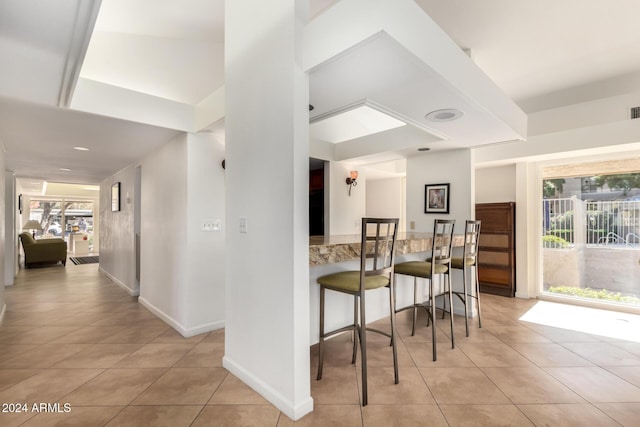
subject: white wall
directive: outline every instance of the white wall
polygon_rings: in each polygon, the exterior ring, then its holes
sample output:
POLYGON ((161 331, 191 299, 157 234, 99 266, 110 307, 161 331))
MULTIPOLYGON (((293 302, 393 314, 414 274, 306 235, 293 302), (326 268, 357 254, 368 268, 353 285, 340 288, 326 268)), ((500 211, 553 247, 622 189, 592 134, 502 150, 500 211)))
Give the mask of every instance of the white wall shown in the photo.
POLYGON ((329 173, 329 189, 324 189, 329 192, 330 203, 329 206, 329 235, 345 235, 360 234, 361 230, 361 220, 365 215, 366 210, 367 188, 366 174, 359 169, 358 186, 351 188, 351 195, 349 196, 346 180, 349 175, 351 170, 358 170, 358 168, 342 162, 330 162, 328 167, 329 173))
POLYGON ((224 232, 203 232, 201 228, 204 221, 219 218, 224 227, 224 206, 225 191, 224 174, 220 164, 224 156, 224 146, 211 134, 182 134, 160 148, 137 164, 132 165, 101 183, 101 213, 100 268, 110 278, 133 295, 140 295, 139 301, 184 336, 194 335, 224 326, 224 232), (110 190, 114 182, 121 182, 121 212, 111 212, 110 190), (135 235, 139 230, 141 234, 141 276, 139 283, 136 278, 135 235))
POLYGON ((366 217, 400 218, 399 230, 406 230, 405 221, 405 177, 394 177, 388 178, 371 180, 367 180, 366 185, 366 217))
MULTIPOLYGON (((469 150, 457 150, 442 153, 432 152, 427 155, 417 156, 407 159, 406 198, 406 221, 410 231, 412 220, 415 224, 415 232, 433 232, 434 219, 452 219, 456 221, 454 233, 458 234, 463 233, 465 220, 475 218, 475 202, 474 197, 475 189, 473 165, 473 153, 469 150), (445 184, 450 183, 449 214, 425 214, 425 184, 445 184)), ((452 289, 457 290, 462 290, 462 276, 459 271, 454 271, 452 275, 452 289)), ((403 288, 410 288, 410 278, 402 277, 397 283, 399 291, 403 288)), ((458 314, 464 313, 462 304, 454 300, 454 312, 458 314)), ((475 316, 475 310, 472 309, 470 315, 475 316)), ((423 287, 423 294, 426 298, 426 292, 423 287)))
POLYGON ((225 271, 224 264, 225 242, 225 178, 221 163, 225 155, 223 143, 214 139, 211 134, 189 134, 187 160, 188 165, 187 212, 187 245, 188 255, 187 262, 188 280, 186 284, 188 288, 185 302, 188 308, 186 323, 191 334, 197 331, 217 329, 224 326, 225 302, 225 271), (223 228, 216 232, 202 232, 201 227, 203 220, 220 220, 223 228))
POLYGON ((464 220, 474 218, 475 214, 474 185, 472 154, 471 150, 457 150, 439 153, 434 152, 427 155, 411 157, 407 161, 406 204, 406 222, 410 225, 411 221, 415 221, 415 231, 422 232, 433 232, 433 219, 456 219, 456 230, 464 230, 464 220), (425 194, 425 184, 443 184, 450 183, 450 214, 424 214, 425 194))
MULTIPOLYGON (((6 255, 5 250, 5 243, 7 238, 11 238, 5 235, 5 227, 0 227, 0 277, 5 277, 5 259, 6 255)), ((6 213, 5 204, 5 174, 0 174, 0 224, 5 223, 5 217, 6 213)), ((6 310, 5 293, 4 286, 0 286, 0 320, 2 319, 6 310)), ((5 165, 5 155, 3 150, 0 150, 0 169, 4 171, 5 165)))
POLYGON ((100 270, 131 295, 139 295, 139 289, 135 276, 135 241, 134 220, 135 166, 130 166, 103 181, 100 185, 100 199, 98 213, 98 218, 94 218, 94 224, 98 224, 99 229, 93 232, 99 235, 99 242, 100 270), (120 181, 120 212, 111 212, 111 188, 113 184, 120 181))
POLYGON ((516 200, 516 170, 515 165, 508 165, 503 166, 475 169, 475 193, 476 203, 487 203, 510 202, 516 200))
POLYGON ((17 201, 15 173, 6 170, 5 175, 5 219, 5 253, 4 264, 5 268, 4 281, 5 286, 13 286, 16 273, 17 255, 17 243, 18 239, 16 231, 16 220, 18 208, 17 201))
POLYGON ((594 126, 621 121, 629 120, 629 108, 639 105, 640 91, 621 95, 592 100, 531 113, 528 117, 529 136, 551 133, 571 129, 594 126))
POLYGON ((186 286, 188 277, 187 264, 188 255, 187 248, 187 181, 188 177, 187 164, 187 135, 183 134, 163 146, 142 161, 141 198, 141 263, 140 296, 139 301, 176 329, 186 329, 187 315, 188 308, 186 304, 186 286))

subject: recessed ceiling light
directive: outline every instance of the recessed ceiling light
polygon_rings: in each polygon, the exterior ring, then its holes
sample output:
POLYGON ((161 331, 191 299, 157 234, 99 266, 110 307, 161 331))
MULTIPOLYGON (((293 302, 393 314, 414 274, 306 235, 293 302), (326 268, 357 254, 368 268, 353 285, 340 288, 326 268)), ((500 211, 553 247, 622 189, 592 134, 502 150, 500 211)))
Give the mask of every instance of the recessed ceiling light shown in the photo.
POLYGON ((433 122, 446 122, 455 120, 459 119, 465 115, 462 111, 455 109, 442 109, 440 110, 436 110, 426 114, 425 118, 433 122))
POLYGON ((60 171, 63 171, 68 172, 73 171, 71 169, 67 168, 59 168, 60 171))
POLYGON ((422 148, 418 148, 417 151, 424 152, 428 151, 431 149, 428 147, 420 147, 422 148))
POLYGON ((80 146, 76 146, 72 148, 79 151, 89 151, 89 149, 85 147, 80 146))

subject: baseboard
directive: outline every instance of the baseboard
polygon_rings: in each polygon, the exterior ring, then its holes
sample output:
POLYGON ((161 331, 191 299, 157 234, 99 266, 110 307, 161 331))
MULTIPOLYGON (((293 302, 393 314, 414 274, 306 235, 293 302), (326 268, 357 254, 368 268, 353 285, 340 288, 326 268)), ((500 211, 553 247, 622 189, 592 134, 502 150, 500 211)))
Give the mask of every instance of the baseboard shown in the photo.
MULTIPOLYGON (((464 308, 465 308, 463 302, 455 295, 453 295, 453 302, 454 300, 453 309, 454 315, 456 315, 464 318, 465 313, 464 308)), ((437 297, 436 302, 436 307, 442 308, 444 303, 445 310, 449 311, 448 293, 443 295, 439 295, 440 298, 437 297)), ((468 314, 470 318, 477 317, 476 303, 473 298, 469 298, 468 314)), ((436 317, 439 316, 437 312, 436 317)))
POLYGON ((99 267, 99 271, 104 274, 108 278, 117 285, 126 291, 129 295, 134 296, 139 296, 140 293, 138 288, 138 290, 133 289, 106 271, 101 267, 99 267))
POLYGON ((213 322, 205 324, 187 329, 183 332, 179 332, 186 338, 205 333, 224 328, 225 326, 225 320, 213 322))
POLYGON ((306 399, 296 405, 271 387, 249 372, 239 365, 229 357, 226 354, 223 358, 223 366, 247 385, 260 394, 278 409, 294 421, 298 420, 307 414, 313 411, 313 398, 310 396, 306 399))
POLYGON ((187 338, 204 333, 219 329, 224 328, 225 324, 224 320, 209 323, 190 328, 187 328, 179 322, 155 306, 143 297, 139 297, 138 302, 162 320, 173 328, 184 337, 187 338))
POLYGON ((3 319, 6 311, 6 304, 3 304, 2 309, 0 312, 0 321, 1 323, 3 319))

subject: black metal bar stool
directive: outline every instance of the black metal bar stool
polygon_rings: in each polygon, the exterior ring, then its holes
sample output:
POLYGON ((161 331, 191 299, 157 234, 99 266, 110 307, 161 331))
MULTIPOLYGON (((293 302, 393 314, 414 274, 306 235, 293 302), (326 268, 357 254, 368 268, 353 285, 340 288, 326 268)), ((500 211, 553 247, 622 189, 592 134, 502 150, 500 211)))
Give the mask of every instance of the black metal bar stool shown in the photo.
MULTIPOLYGON (((450 272, 451 264, 451 251, 453 239, 454 220, 443 220, 435 219, 434 224, 431 257, 429 261, 412 261, 396 264, 395 273, 414 277, 414 299, 413 304, 395 310, 396 313, 409 309, 413 309, 412 337, 415 333, 415 326, 418 308, 423 308, 427 311, 428 319, 432 325, 433 360, 436 361, 436 345, 435 314, 436 310, 435 297, 448 294, 450 307, 453 299, 451 284, 450 272), (429 283, 429 301, 417 302, 417 278, 427 279, 429 283), (434 287, 434 279, 439 278, 443 279, 446 275, 446 282, 442 293, 436 294, 434 287)), ((450 318, 452 348, 455 348, 455 342, 453 326, 453 314, 450 318)))
POLYGON ((391 338, 394 366, 395 384, 399 382, 396 344, 394 300, 394 272, 395 246, 399 219, 362 218, 362 225, 360 267, 360 271, 343 271, 319 277, 317 281, 320 286, 320 314, 318 381, 322 378, 325 338, 350 330, 354 330, 354 342, 352 362, 354 364, 359 340, 361 350, 362 380, 362 405, 366 406, 368 402, 367 377, 366 331, 370 331, 382 334, 391 338), (354 296, 354 320, 353 324, 328 332, 324 331, 325 289, 354 296), (365 293, 370 290, 387 287, 391 288, 389 293, 391 328, 391 333, 366 327, 366 314, 365 293), (375 228, 375 233, 368 235, 371 228, 375 228))
POLYGON ((469 335, 468 320, 469 316, 468 309, 468 303, 475 298, 478 315, 479 328, 481 328, 480 294, 477 265, 478 261, 478 245, 481 225, 481 221, 466 220, 465 225, 463 257, 452 257, 451 262, 451 268, 461 270, 463 278, 463 292, 454 291, 453 294, 457 295, 464 305, 466 334, 467 338, 469 335), (473 292, 470 283, 468 287, 467 270, 474 269, 475 289, 473 292))

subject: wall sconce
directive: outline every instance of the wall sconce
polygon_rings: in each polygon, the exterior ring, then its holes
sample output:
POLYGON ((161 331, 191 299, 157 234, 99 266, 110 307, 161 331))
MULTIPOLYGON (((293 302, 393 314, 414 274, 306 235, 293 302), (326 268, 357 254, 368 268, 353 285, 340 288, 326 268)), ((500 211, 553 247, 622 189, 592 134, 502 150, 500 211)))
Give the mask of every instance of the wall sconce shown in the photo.
POLYGON ((358 171, 350 171, 350 176, 346 178, 346 183, 349 187, 348 188, 348 194, 350 197, 352 187, 358 186, 357 185, 358 171))

